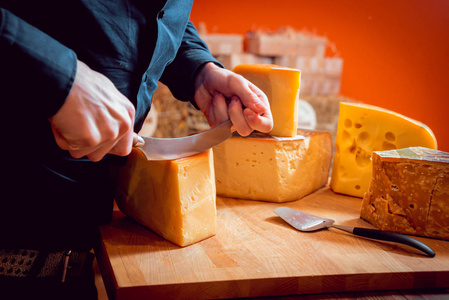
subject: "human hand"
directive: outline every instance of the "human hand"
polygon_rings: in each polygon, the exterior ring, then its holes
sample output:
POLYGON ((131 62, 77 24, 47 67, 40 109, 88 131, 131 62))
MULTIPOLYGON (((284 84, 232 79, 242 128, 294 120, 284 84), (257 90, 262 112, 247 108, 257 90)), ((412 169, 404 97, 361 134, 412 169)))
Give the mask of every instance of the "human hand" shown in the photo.
POLYGON ((210 62, 204 65, 195 80, 195 93, 194 98, 196 103, 207 119, 211 127, 216 126, 230 118, 233 125, 233 129, 243 136, 247 136, 254 130, 262 132, 269 132, 273 126, 273 122, 269 103, 267 97, 260 89, 240 75, 236 74, 231 71, 221 68, 210 62))
POLYGON ((131 151, 133 140, 137 135, 132 131, 135 114, 134 106, 124 95, 119 92, 111 81, 103 75, 91 69, 84 62, 78 61, 76 77, 71 90, 65 102, 56 114, 49 119, 56 142, 61 149, 69 151, 72 157, 79 158, 86 156, 92 161, 100 161, 107 153, 123 156, 128 155, 131 151))

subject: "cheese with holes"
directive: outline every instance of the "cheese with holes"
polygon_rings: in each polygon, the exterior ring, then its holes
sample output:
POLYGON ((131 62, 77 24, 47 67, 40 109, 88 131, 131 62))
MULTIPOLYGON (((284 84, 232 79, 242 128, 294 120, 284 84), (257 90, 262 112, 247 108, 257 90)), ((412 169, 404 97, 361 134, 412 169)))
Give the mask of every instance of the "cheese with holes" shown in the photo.
POLYGON ((358 103, 340 103, 339 117, 335 144, 336 152, 334 158, 330 187, 335 192, 358 197, 362 197, 368 188, 372 175, 371 155, 373 151, 389 150, 415 146, 419 146, 436 149, 437 143, 433 132, 425 125, 419 122, 394 112, 374 106, 358 103))
POLYGON ((332 141, 330 133, 307 130, 298 130, 298 134, 294 137, 287 138, 275 137, 259 134, 253 134, 247 137, 234 136, 214 148, 217 195, 227 197, 274 202, 285 202, 299 199, 326 185, 328 181, 332 152, 332 141))
POLYGON ((186 246, 215 235, 216 227, 216 193, 213 163, 213 154, 211 149, 207 151, 190 157, 169 161, 148 161, 142 152, 134 148, 128 158, 126 165, 115 170, 115 177, 117 181, 116 196, 116 202, 121 211, 164 238, 180 246, 186 246))
POLYGON ((445 239, 449 239, 449 153, 422 147, 411 147, 402 149, 374 152, 372 157, 373 163, 373 177, 368 191, 363 198, 360 217, 382 230, 397 232, 405 234, 417 235, 445 239))
POLYGON ((288 68, 275 65, 261 64, 242 64, 234 67, 233 72, 241 75, 258 87, 265 93, 269 101, 273 119, 273 129, 268 134, 274 136, 291 137, 296 136, 296 132, 298 125, 298 104, 300 84, 300 70, 288 68))

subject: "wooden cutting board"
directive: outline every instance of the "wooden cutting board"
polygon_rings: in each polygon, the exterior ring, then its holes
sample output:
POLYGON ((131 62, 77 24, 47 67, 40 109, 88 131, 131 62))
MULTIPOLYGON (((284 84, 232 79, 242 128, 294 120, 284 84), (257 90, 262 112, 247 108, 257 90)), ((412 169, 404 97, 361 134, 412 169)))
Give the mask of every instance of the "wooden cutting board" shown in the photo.
POLYGON ((153 299, 199 299, 228 298, 355 291, 361 291, 449 287, 449 241, 417 237, 436 252, 435 258, 429 258, 416 249, 404 245, 361 238, 334 229, 305 233, 294 230, 272 211, 277 207, 286 206, 319 216, 334 219, 337 224, 373 228, 359 217, 361 199, 336 194, 325 188, 296 202, 279 204, 217 197, 217 235, 185 248, 174 245, 141 226, 118 211, 114 211, 113 222, 101 228, 102 243, 95 250, 104 281, 110 297, 117 299, 131 299, 147 297, 153 299))

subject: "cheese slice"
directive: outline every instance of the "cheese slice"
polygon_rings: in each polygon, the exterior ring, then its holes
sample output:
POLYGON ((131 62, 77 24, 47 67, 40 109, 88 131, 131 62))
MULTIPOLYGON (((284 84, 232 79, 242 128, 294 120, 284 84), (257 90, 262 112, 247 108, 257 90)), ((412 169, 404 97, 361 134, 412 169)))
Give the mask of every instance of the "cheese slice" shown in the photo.
POLYGON ((274 136, 291 137, 296 136, 296 132, 298 125, 298 107, 300 83, 300 70, 288 68, 275 65, 263 64, 242 64, 234 67, 233 72, 241 75, 258 87, 265 93, 269 101, 273 119, 273 129, 268 134, 274 136))
POLYGON ((433 132, 424 124, 394 112, 374 106, 358 103, 340 103, 339 118, 335 145, 336 151, 333 166, 330 186, 334 192, 360 197, 367 191, 372 175, 371 155, 373 151, 389 150, 415 146, 421 146, 436 149, 437 143, 433 132))
POLYGON ((186 246, 215 235, 216 227, 216 193, 213 163, 213 154, 211 149, 205 152, 186 158, 169 161, 148 161, 142 152, 134 148, 128 158, 126 165, 120 167, 114 171, 117 182, 116 195, 116 202, 121 211, 164 238, 180 246, 186 246))
POLYGON ((373 177, 368 191, 363 198, 360 216, 373 225, 383 230, 415 235, 425 236, 444 239, 449 239, 449 153, 422 147, 412 147, 396 150, 373 152, 373 177))
POLYGON ((253 134, 247 137, 234 136, 214 148, 217 195, 225 197, 274 202, 283 202, 297 200, 324 186, 328 182, 332 151, 332 142, 330 133, 307 130, 298 130, 298 136, 287 138, 274 137, 258 134, 253 134))

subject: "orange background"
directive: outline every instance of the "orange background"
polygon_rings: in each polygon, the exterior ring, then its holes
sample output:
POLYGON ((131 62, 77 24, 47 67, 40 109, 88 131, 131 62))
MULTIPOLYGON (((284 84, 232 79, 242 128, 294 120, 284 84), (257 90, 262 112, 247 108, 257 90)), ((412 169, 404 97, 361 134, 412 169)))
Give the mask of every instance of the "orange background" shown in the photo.
POLYGON ((204 22, 209 33, 236 33, 243 34, 253 29, 275 30, 287 25, 299 30, 305 29, 326 37, 335 44, 339 54, 344 60, 341 90, 341 95, 395 111, 422 122, 432 129, 437 139, 439 149, 449 153, 449 136, 446 125, 449 121, 449 1, 443 0, 282 0, 273 1, 260 0, 195 0, 190 19, 196 24, 204 22))

